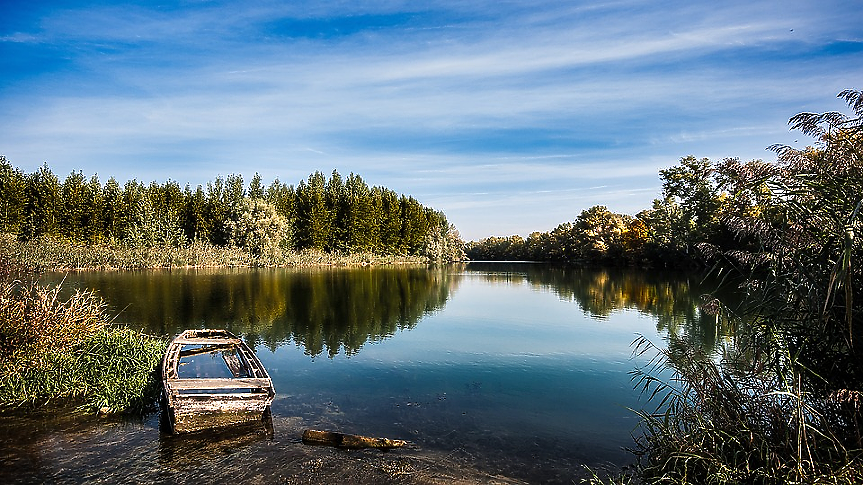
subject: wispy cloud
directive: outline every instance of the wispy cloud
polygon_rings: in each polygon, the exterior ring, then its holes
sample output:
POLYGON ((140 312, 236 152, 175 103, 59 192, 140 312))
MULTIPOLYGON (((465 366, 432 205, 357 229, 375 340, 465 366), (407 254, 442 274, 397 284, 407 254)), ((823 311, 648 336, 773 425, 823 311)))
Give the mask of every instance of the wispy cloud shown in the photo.
POLYGON ((863 80, 862 14, 833 2, 788 2, 779 9, 765 2, 663 3, 635 0, 584 5, 568 2, 346 2, 201 2, 169 7, 106 4, 99 7, 72 4, 10 7, 0 38, 0 152, 27 171, 47 160, 59 175, 74 170, 131 178, 204 182, 219 173, 255 173, 293 183, 315 170, 359 173, 374 185, 386 185, 444 211, 466 237, 550 229, 596 203, 629 213, 648 206, 660 187, 655 172, 684 156, 767 158, 766 145, 800 138, 788 132, 785 121, 798 111, 842 109, 834 94, 863 80))

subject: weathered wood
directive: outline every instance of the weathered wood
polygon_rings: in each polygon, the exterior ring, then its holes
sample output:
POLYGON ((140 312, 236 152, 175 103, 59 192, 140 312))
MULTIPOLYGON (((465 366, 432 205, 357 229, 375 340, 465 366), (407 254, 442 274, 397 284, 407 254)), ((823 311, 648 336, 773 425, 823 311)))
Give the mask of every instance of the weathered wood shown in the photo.
POLYGON ((254 406, 256 402, 262 402, 261 407, 263 409, 267 403, 262 401, 262 397, 266 397, 266 391, 260 392, 233 392, 229 394, 222 392, 203 393, 199 392, 175 396, 175 408, 181 407, 187 402, 196 402, 209 401, 211 404, 204 403, 208 406, 215 409, 223 408, 227 406, 235 405, 244 401, 256 401, 249 404, 239 404, 247 407, 254 406))
POLYGON ((165 385, 173 390, 202 389, 234 389, 257 388, 269 388, 272 380, 264 378, 186 378, 172 379, 170 378, 165 381, 165 385))
POLYGON ((230 371, 234 378, 240 378, 243 373, 245 367, 242 363, 238 354, 223 353, 222 357, 227 367, 230 371))
POLYGON ((367 448, 388 449, 402 447, 408 444, 408 441, 384 438, 345 434, 334 432, 307 429, 303 433, 302 439, 304 444, 327 445, 342 448, 356 449, 367 448))
POLYGON ((242 339, 236 338, 218 338, 196 337, 185 337, 183 338, 177 338, 173 340, 173 342, 181 345, 235 345, 240 343, 242 339))
POLYGON ((178 433, 259 421, 268 414, 275 392, 269 375, 252 350, 239 338, 226 330, 188 330, 177 336, 169 345, 164 356, 162 370, 164 400, 168 419, 173 431, 178 433), (178 371, 182 359, 217 351, 224 351, 224 363, 234 378, 180 378, 178 371), (201 348, 183 348, 191 345, 201 345, 201 348))
POLYGON ((189 357, 203 354, 219 352, 220 351, 229 350, 233 348, 233 345, 225 344, 221 344, 219 345, 214 345, 212 346, 206 345, 199 348, 189 349, 182 349, 179 354, 179 358, 189 357))

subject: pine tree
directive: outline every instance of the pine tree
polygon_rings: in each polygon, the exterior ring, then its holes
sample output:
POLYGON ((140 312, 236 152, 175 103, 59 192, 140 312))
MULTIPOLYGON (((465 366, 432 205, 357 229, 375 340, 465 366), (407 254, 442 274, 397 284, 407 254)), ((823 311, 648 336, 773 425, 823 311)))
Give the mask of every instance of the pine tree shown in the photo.
POLYGON ((33 239, 45 235, 58 235, 57 228, 61 217, 60 212, 63 203, 59 180, 51 171, 46 162, 38 171, 26 176, 25 195, 24 222, 21 227, 20 236, 25 239, 33 239))
POLYGON ((269 203, 273 205, 279 214, 286 218, 292 224, 296 217, 295 208, 295 188, 291 185, 282 184, 277 177, 266 190, 265 198, 269 203))
POLYGON ((84 237, 84 191, 85 179, 81 171, 73 171, 66 178, 61 186, 62 202, 60 210, 60 217, 63 222, 58 227, 60 235, 70 241, 83 241, 84 237))
POLYGON ((5 156, 0 155, 0 230, 9 233, 18 233, 25 219, 24 214, 26 201, 25 192, 25 187, 26 183, 24 174, 18 169, 12 166, 8 161, 5 156))
POLYGON ((346 190, 340 174, 334 169, 326 186, 325 196, 326 206, 331 224, 331 230, 323 249, 330 251, 336 250, 341 251, 347 250, 347 231, 348 219, 350 215, 351 208, 347 199, 346 190))
POLYGON ((247 197, 250 199, 265 199, 264 190, 260 174, 256 172, 249 184, 249 187, 247 193, 247 197))
POLYGON ((349 212, 346 223, 346 230, 345 234, 347 246, 353 251, 370 251, 374 250, 379 239, 373 201, 369 188, 360 176, 350 173, 346 183, 346 195, 348 203, 349 212))
POLYGON ((320 250, 325 249, 330 242, 332 231, 332 215, 327 206, 326 195, 326 183, 325 178, 321 172, 317 171, 310 176, 307 183, 301 182, 297 188, 297 221, 296 236, 298 248, 310 248, 320 250))
POLYGON ((377 204, 380 209, 379 229, 380 239, 380 244, 377 249, 382 252, 387 252, 400 254, 405 252, 406 250, 402 243, 401 230, 402 223, 401 210, 398 195, 391 190, 379 187, 372 188, 374 198, 379 201, 377 204))
POLYGON ((102 210, 100 218, 100 225, 102 229, 102 233, 105 238, 111 240, 117 240, 121 238, 123 234, 121 226, 122 213, 123 209, 122 193, 118 183, 114 177, 110 177, 103 190, 103 201, 102 210))
POLYGON ((84 207, 82 213, 83 240, 90 243, 95 243, 100 241, 104 236, 104 226, 101 218, 104 208, 104 198, 103 189, 97 174, 94 174, 86 186, 84 192, 84 207))
POLYGON ((401 217, 401 237, 402 245, 409 254, 416 254, 422 249, 428 229, 428 224, 422 206, 412 197, 405 197, 404 195, 400 197, 401 217))

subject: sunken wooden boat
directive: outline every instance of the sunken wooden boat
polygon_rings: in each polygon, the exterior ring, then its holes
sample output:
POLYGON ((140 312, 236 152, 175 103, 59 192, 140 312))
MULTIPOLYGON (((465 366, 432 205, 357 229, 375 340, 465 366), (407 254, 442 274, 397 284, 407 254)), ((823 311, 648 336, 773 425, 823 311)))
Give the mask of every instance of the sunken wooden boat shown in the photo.
POLYGON ((249 346, 235 335, 225 330, 205 329, 201 330, 187 330, 176 336, 168 346, 162 364, 163 394, 166 414, 172 433, 183 433, 244 424, 265 420, 270 414, 270 409, 275 393, 269 374, 249 346))

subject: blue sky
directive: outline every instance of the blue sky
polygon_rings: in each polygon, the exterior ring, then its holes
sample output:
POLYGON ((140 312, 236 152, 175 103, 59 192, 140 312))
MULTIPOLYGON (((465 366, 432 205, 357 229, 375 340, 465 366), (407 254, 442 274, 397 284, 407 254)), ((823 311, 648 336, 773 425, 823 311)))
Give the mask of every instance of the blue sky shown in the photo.
POLYGON ((778 142, 802 147, 812 141, 788 130, 787 119, 801 111, 843 110, 836 94, 845 89, 863 89, 863 9, 846 0, 800 1, 515 1, 217 1, 191 0, 175 2, 0 1, 0 153, 27 173, 46 162, 61 179, 74 170, 107 178, 198 184, 232 173, 295 184, 315 170, 360 174, 369 184, 385 186, 446 213, 465 239, 548 231, 594 204, 631 214, 648 207, 661 190, 657 172, 689 154, 718 160, 725 157, 775 159, 765 147, 778 142))

